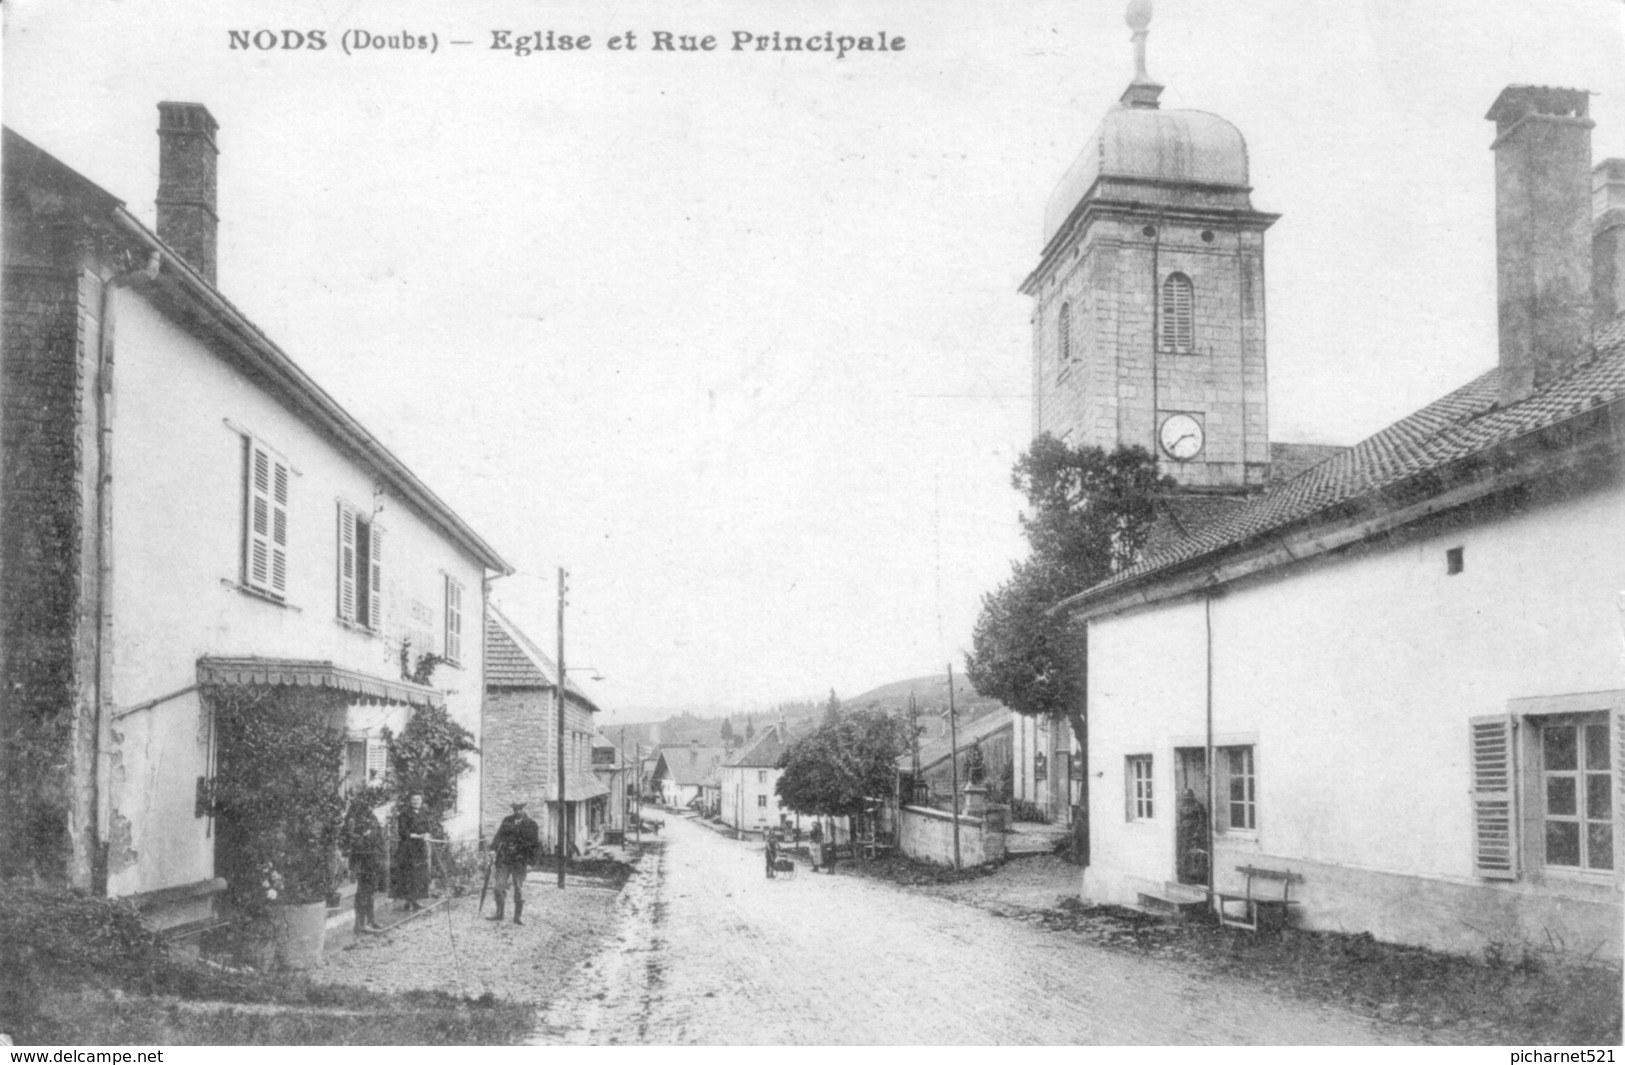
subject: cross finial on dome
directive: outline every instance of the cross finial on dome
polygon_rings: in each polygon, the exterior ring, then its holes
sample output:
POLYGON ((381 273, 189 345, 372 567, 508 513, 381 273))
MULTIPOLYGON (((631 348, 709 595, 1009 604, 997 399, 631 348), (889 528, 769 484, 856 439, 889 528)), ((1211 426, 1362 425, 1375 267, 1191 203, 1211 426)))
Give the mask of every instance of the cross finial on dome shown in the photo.
POLYGON ((1135 76, 1120 100, 1126 107, 1157 108, 1163 86, 1150 77, 1146 68, 1146 39, 1153 10, 1152 0, 1129 0, 1125 20, 1133 32, 1132 40, 1135 48, 1135 76))

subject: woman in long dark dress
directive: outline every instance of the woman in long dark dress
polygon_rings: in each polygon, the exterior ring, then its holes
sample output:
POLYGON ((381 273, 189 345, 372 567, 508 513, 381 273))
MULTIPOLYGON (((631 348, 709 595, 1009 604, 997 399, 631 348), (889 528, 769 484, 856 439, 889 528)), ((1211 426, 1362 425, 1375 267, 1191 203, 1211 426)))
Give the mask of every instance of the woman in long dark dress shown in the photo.
POLYGON ((427 895, 428 879, 428 840, 431 835, 432 824, 429 815, 423 808, 423 800, 421 794, 413 794, 407 807, 401 810, 398 816, 398 832, 399 844, 397 868, 397 896, 405 901, 409 911, 421 908, 418 900, 427 895))

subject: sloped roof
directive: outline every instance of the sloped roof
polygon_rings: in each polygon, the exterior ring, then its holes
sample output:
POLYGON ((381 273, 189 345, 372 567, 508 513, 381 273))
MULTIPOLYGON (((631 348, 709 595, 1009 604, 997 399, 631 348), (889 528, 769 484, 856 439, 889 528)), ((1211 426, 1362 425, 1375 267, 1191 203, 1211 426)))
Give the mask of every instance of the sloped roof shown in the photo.
POLYGON ((7 126, 0 133, 6 181, 38 181, 77 198, 105 224, 161 263, 161 271, 151 284, 156 290, 177 295, 199 316, 186 327, 203 330, 217 341, 214 351, 226 360, 241 359, 258 379, 259 387, 284 399, 299 416, 332 435, 339 446, 394 489, 447 538, 483 566, 506 576, 514 569, 376 437, 340 405, 216 287, 129 211, 123 202, 7 126))
POLYGON ((1148 552, 1138 563, 1061 604, 1060 609, 1075 608, 1131 584, 1154 583, 1164 575, 1231 552, 1276 534, 1315 523, 1337 521, 1344 507, 1412 481, 1425 492, 1443 493, 1445 484, 1429 486, 1425 478, 1449 466, 1582 416, 1591 409, 1625 400, 1625 315, 1596 334, 1593 354, 1524 400, 1505 405, 1500 402, 1500 370, 1492 370, 1358 444, 1313 467, 1279 489, 1254 499, 1188 534, 1148 552))
POLYGON ((715 782, 721 762, 725 753, 721 747, 673 746, 661 749, 660 759, 666 764, 668 776, 679 785, 696 786, 715 782))
POLYGON ((796 739, 787 727, 775 724, 766 728, 725 761, 724 765, 731 767, 771 768, 776 767, 781 756, 796 739))
MULTIPOLYGON (((556 687, 557 668, 555 662, 538 648, 525 634, 492 603, 488 602, 486 618, 485 663, 485 683, 487 687, 552 689, 556 687)), ((570 696, 595 713, 600 709, 573 681, 567 681, 566 689, 570 696)))
MULTIPOLYGON (((960 724, 957 730, 958 750, 963 751, 1004 730, 1013 728, 1013 711, 1005 709, 960 724)), ((922 771, 947 760, 955 748, 953 744, 954 736, 947 735, 921 744, 919 752, 920 767, 922 771)), ((909 752, 899 757, 895 762, 899 769, 907 771, 912 769, 913 753, 909 752)))

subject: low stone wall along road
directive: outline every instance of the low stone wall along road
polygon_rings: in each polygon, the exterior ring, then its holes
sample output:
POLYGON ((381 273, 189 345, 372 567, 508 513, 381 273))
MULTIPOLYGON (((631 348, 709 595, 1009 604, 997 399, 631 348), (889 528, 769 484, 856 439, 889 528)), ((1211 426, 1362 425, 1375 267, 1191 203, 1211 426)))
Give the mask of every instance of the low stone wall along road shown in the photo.
POLYGON ((1374 1044, 1403 1040, 1403 1034, 1360 1016, 1197 973, 1176 963, 1108 951, 1069 934, 1052 932, 969 905, 854 876, 814 874, 803 864, 794 879, 765 879, 761 843, 728 840, 685 818, 668 817, 663 847, 646 855, 620 897, 618 932, 590 962, 578 967, 541 1013, 536 1043, 641 1044, 1374 1044))

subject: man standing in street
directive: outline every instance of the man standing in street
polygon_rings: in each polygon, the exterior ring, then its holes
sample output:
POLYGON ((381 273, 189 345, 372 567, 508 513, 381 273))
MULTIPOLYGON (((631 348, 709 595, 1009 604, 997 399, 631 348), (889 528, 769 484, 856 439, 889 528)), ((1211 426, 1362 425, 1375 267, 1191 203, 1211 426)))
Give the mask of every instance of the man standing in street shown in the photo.
POLYGON ((381 930, 375 919, 374 894, 384 888, 386 860, 384 829, 373 811, 362 798, 357 797, 352 803, 345 833, 351 872, 357 881, 354 901, 354 929, 356 933, 381 930))
POLYGON ((499 921, 503 920, 506 889, 511 880, 514 898, 514 923, 521 926, 523 908, 522 887, 530 862, 534 859, 539 848, 539 833, 537 823, 524 813, 525 803, 521 801, 512 803, 513 812, 502 821, 492 840, 492 849, 495 868, 495 914, 489 920, 499 921))

